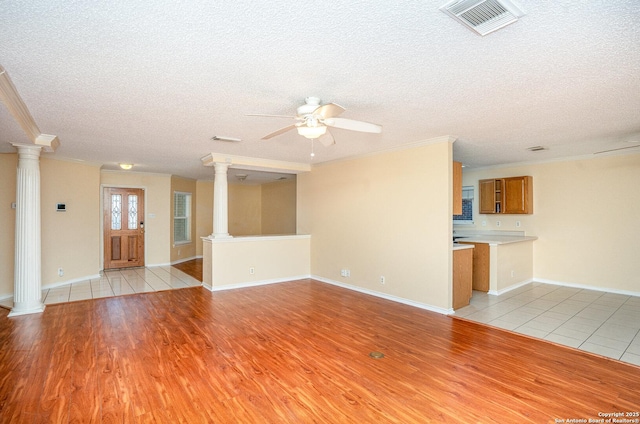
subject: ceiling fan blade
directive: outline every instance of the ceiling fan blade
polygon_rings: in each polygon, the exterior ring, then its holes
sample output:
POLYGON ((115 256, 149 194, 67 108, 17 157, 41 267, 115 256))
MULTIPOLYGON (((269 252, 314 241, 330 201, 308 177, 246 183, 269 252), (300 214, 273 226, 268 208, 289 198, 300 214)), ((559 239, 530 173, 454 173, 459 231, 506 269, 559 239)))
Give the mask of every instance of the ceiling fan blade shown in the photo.
POLYGON ((288 119, 298 119, 298 117, 294 116, 287 115, 283 115, 263 114, 246 114, 246 116, 250 116, 267 117, 290 118, 288 119))
POLYGON ((633 145, 635 146, 630 146, 619 148, 602 151, 596 152, 593 154, 598 154, 610 152, 621 150, 629 149, 632 148, 636 148, 640 147, 640 145, 633 145))
POLYGON ((325 125, 332 127, 356 131, 372 133, 382 133, 382 126, 362 121, 358 121, 349 119, 341 118, 330 118, 323 121, 325 125))
POLYGON ((335 144, 335 140, 332 135, 328 130, 324 135, 320 136, 317 140, 325 146, 329 146, 335 144))
POLYGON ((337 116, 346 110, 343 107, 334 103, 329 103, 318 107, 318 108, 313 111, 313 115, 320 115, 324 119, 332 118, 337 116))
POLYGON ((288 126, 287 126, 269 134, 261 138, 264 140, 266 140, 282 134, 295 128, 296 128, 296 124, 292 124, 288 126))

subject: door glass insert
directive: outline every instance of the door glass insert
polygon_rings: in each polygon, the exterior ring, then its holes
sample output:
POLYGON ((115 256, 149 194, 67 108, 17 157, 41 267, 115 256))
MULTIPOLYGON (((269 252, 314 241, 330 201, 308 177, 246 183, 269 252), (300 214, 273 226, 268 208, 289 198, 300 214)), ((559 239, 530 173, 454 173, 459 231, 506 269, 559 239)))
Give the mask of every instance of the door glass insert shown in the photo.
POLYGON ((138 205, 138 195, 128 195, 128 229, 137 229, 137 225, 138 219, 137 215, 138 205))
POLYGON ((119 194, 113 194, 111 197, 111 230, 121 230, 122 201, 122 196, 119 194))

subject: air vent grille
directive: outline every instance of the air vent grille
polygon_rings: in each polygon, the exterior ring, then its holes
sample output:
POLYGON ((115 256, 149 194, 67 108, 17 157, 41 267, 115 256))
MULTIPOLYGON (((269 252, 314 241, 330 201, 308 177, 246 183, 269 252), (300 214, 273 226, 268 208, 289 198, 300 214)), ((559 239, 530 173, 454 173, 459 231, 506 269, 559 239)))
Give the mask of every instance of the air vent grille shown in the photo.
POLYGON ((440 10, 448 14, 475 32, 483 36, 517 21, 524 13, 522 9, 509 0, 455 0, 441 7, 440 10))

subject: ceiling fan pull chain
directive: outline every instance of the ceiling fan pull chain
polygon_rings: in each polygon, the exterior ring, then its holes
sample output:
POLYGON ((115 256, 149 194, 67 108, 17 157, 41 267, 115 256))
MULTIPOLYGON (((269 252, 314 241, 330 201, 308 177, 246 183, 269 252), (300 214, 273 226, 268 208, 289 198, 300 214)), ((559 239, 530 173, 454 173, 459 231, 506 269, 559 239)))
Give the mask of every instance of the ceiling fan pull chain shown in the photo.
POLYGON ((315 156, 314 151, 314 143, 315 139, 311 139, 311 152, 310 156, 313 158, 315 156))

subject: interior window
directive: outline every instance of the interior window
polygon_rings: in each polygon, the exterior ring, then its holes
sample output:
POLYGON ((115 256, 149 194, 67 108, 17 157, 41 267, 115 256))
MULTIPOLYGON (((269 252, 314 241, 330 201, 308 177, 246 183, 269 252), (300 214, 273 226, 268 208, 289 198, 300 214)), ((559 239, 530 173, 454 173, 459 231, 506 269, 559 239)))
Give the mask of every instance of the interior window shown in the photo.
POLYGON ((174 192, 174 244, 189 243, 191 239, 191 193, 178 192, 174 192))
POLYGON ((457 225, 458 224, 473 224, 473 210, 474 190, 474 186, 464 186, 462 190, 462 215, 453 215, 453 223, 457 225))

